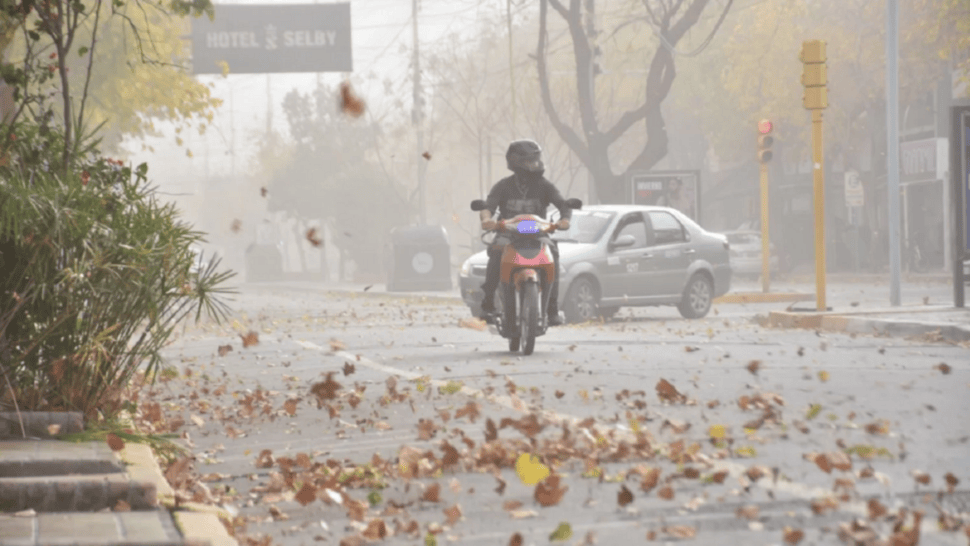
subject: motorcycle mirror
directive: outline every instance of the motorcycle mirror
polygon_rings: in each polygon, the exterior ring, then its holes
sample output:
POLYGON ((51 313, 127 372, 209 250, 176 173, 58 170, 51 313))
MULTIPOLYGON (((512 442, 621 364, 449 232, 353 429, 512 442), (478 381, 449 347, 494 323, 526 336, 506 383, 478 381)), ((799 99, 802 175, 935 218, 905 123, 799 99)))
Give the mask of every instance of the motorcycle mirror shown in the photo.
POLYGON ((480 199, 476 199, 471 202, 470 207, 472 211, 478 211, 485 210, 487 207, 485 201, 480 199))
POLYGON ((577 198, 571 198, 566 201, 567 206, 573 209, 581 209, 583 204, 581 200, 577 198))

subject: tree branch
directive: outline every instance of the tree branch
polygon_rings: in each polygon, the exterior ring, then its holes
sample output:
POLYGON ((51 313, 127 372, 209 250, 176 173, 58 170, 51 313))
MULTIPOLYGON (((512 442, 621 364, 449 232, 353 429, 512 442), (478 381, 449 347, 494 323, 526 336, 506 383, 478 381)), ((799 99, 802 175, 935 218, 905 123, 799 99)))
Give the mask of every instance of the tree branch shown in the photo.
POLYGON ((547 7, 550 2, 562 14, 562 5, 556 0, 540 0, 540 25, 537 52, 537 64, 542 101, 551 123, 560 136, 587 167, 590 162, 589 148, 572 129, 563 122, 555 108, 551 96, 546 64, 546 56, 545 51, 547 35, 547 7))

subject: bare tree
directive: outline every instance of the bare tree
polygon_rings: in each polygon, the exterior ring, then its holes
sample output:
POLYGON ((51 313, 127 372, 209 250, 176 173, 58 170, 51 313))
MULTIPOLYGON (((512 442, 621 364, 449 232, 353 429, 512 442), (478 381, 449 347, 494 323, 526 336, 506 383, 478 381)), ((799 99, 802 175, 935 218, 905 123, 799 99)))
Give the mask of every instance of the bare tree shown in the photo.
MULTIPOLYGON (((609 128, 601 129, 597 113, 593 86, 595 45, 591 39, 596 36, 593 14, 593 0, 568 0, 568 8, 563 0, 540 0, 540 29, 536 56, 543 104, 553 126, 557 132, 592 174, 597 199, 601 202, 622 202, 624 198, 624 182, 631 171, 650 169, 666 156, 668 149, 667 131, 661 109, 676 75, 674 54, 678 43, 698 21, 710 2, 706 0, 641 0, 645 10, 644 14, 624 22, 621 26, 647 23, 659 39, 645 79, 646 91, 642 104, 622 114, 609 128), (576 88, 580 117, 581 133, 565 123, 553 103, 547 71, 548 11, 549 5, 567 22, 576 68, 576 88), (610 163, 609 148, 641 120, 645 123, 646 141, 642 149, 623 171, 616 173, 610 163)), ((686 55, 696 54, 709 44, 729 11, 734 0, 727 0, 712 30, 699 47, 686 55)))

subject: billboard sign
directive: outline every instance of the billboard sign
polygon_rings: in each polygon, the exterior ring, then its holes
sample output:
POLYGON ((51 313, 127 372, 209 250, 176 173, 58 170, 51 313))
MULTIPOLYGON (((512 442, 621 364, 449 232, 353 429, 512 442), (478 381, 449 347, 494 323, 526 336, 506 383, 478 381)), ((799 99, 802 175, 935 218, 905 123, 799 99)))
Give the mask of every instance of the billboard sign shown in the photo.
POLYGON ((210 21, 206 16, 192 21, 193 74, 222 74, 227 66, 229 74, 242 74, 348 72, 352 71, 350 3, 332 3, 328 4, 284 4, 264 5, 214 4, 215 18, 210 21))
POLYGON ((677 209, 700 224, 700 171, 654 171, 633 173, 630 177, 633 204, 667 206, 677 209))

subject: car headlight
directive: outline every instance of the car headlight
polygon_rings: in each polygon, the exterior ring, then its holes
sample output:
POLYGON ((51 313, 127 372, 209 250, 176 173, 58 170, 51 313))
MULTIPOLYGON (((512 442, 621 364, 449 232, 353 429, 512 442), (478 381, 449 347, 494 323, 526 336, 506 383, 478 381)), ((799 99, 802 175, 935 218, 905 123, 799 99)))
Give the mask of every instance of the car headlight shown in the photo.
POLYGON ((471 268, 470 259, 469 260, 464 261, 460 269, 459 275, 462 277, 469 277, 471 268))

